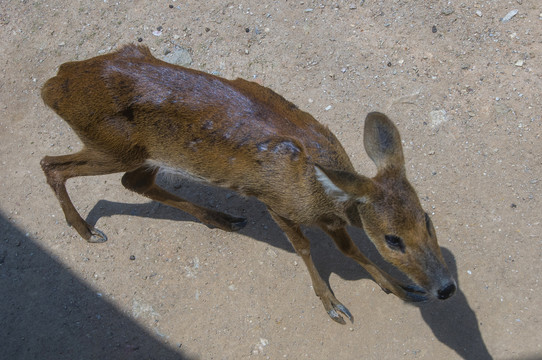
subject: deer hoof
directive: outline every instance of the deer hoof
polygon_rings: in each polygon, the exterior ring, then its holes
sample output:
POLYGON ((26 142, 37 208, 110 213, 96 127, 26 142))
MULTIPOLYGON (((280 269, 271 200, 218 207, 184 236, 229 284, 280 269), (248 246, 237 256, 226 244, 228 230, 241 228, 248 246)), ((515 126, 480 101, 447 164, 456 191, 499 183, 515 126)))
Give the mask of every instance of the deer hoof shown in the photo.
POLYGON ((338 323, 345 325, 346 323, 342 316, 337 312, 339 312, 343 314, 349 319, 352 324, 353 322, 353 317, 347 308, 343 305, 339 303, 340 304, 333 304, 333 308, 328 311, 328 315, 330 316, 332 320, 336 321, 338 323))
POLYGON ((222 230, 232 232, 240 230, 247 225, 247 218, 238 217, 234 217, 228 214, 218 212, 214 213, 210 213, 212 217, 205 219, 200 220, 208 227, 212 229, 218 228, 222 230))
POLYGON ((87 242, 92 243, 102 243, 107 241, 107 236, 101 231, 95 228, 92 228, 91 231, 91 235, 89 239, 87 239, 87 242))
POLYGON ((245 227, 246 226, 248 221, 247 220, 246 218, 234 218, 231 222, 231 230, 234 231, 238 231, 245 227))

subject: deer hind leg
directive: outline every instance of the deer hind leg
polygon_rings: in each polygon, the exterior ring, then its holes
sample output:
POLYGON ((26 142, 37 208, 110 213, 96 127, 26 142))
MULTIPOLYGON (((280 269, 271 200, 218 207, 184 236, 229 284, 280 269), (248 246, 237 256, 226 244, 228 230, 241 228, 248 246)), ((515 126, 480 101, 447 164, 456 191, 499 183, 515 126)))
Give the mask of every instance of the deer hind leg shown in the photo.
POLYGON ((150 168, 146 166, 142 166, 132 171, 125 173, 122 179, 122 183, 126 188, 151 199, 184 211, 192 215, 205 224, 211 227, 216 227, 226 231, 237 231, 243 228, 248 221, 244 218, 234 217, 227 214, 202 207, 194 204, 170 193, 158 186, 155 182, 156 176, 159 170, 158 168, 150 168))
POLYGON ((330 229, 324 226, 320 227, 332 238, 339 249, 347 256, 359 263, 373 278, 378 285, 387 293, 391 292, 403 300, 415 302, 426 301, 428 298, 426 293, 420 288, 414 285, 405 285, 398 281, 382 270, 365 256, 354 243, 344 227, 336 229, 330 229))
POLYGON ((296 252, 303 260, 309 272, 315 292, 322 302, 325 309, 330 317, 338 323, 345 324, 343 317, 339 315, 338 311, 343 314, 353 323, 353 317, 347 308, 337 300, 328 286, 321 277, 312 260, 310 253, 310 241, 304 235, 298 225, 280 216, 269 209, 271 215, 275 221, 284 232, 293 246, 296 252))
POLYGON ((91 243, 99 243, 107 241, 107 238, 103 232, 91 226, 82 218, 75 208, 66 190, 65 183, 68 179, 75 177, 82 176, 103 175, 127 170, 126 165, 123 165, 114 159, 104 154, 85 148, 79 152, 74 154, 59 156, 45 156, 40 163, 49 184, 53 190, 62 208, 67 222, 76 229, 82 238, 91 243))

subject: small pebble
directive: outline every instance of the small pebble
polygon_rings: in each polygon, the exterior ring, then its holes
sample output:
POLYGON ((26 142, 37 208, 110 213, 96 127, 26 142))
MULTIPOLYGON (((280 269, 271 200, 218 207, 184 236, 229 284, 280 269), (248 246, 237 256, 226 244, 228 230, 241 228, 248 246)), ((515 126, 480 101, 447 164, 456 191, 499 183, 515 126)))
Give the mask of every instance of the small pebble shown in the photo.
POLYGON ((478 17, 482 17, 482 13, 479 9, 478 11, 477 9, 476 14, 478 17))
POLYGON ((524 61, 522 60, 518 60, 515 64, 515 66, 522 67, 524 65, 524 61))
POLYGON ((503 17, 501 21, 504 23, 505 23, 511 20, 518 12, 518 11, 519 10, 515 9, 513 10, 512 10, 507 14, 503 17))
POLYGON ((247 33, 251 31, 250 30, 247 26, 247 28, 245 28, 245 32, 247 33))
POLYGON ((432 28, 432 33, 436 33, 437 32, 437 28, 436 25, 433 25, 432 28))
POLYGON ((273 258, 277 258, 278 257, 277 253, 273 250, 272 249, 268 249, 267 251, 267 255, 273 258))
POLYGON ((445 123, 448 120, 446 111, 442 109, 443 110, 435 110, 430 112, 429 114, 432 122, 432 126, 435 127, 439 126, 441 123, 445 123))
POLYGON ((136 40, 139 42, 142 42, 143 40, 144 39, 140 37, 136 40))
POLYGON ((173 5, 169 5, 169 7, 171 10, 174 6, 173 5))
POLYGON ((131 259, 132 261, 136 259, 135 255, 131 255, 130 257, 130 261, 131 259))
POLYGON ((188 66, 192 64, 192 58, 189 51, 181 47, 176 47, 174 50, 167 54, 165 58, 162 60, 164 60, 169 63, 178 65, 183 66, 188 66))
POLYGON ((328 105, 325 109, 325 111, 328 111, 332 109, 332 105, 328 105))

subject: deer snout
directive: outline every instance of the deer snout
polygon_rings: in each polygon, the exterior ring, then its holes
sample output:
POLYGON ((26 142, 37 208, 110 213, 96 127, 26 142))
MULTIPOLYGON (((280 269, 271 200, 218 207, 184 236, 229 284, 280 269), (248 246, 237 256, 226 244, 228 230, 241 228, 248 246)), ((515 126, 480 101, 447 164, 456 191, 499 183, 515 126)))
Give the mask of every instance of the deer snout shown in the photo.
POLYGON ((439 300, 443 300, 447 299, 453 295, 455 293, 456 289, 456 285, 454 281, 452 279, 452 281, 443 286, 441 289, 437 290, 437 296, 439 300))
POLYGON ((426 288, 433 298, 440 300, 445 300, 453 296, 457 289, 457 284, 453 276, 449 272, 445 265, 439 267, 430 277, 431 281, 431 285, 426 288))

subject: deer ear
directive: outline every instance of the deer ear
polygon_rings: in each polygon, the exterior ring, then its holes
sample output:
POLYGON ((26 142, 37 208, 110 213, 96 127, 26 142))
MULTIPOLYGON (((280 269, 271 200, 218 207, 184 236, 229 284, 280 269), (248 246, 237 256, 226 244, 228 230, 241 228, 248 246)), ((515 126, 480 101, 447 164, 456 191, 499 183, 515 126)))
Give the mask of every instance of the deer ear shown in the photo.
POLYGON ((374 192, 374 185, 372 180, 366 177, 353 173, 345 171, 334 170, 315 165, 315 171, 317 179, 322 185, 327 194, 338 202, 345 202, 352 199, 365 202, 367 196, 374 192))
POLYGON ((369 156, 377 166, 378 171, 391 167, 404 169, 404 160, 401 141, 399 133, 396 127, 390 119, 384 114, 376 112, 372 112, 367 115, 365 122, 364 135, 364 146, 366 151, 369 156))

